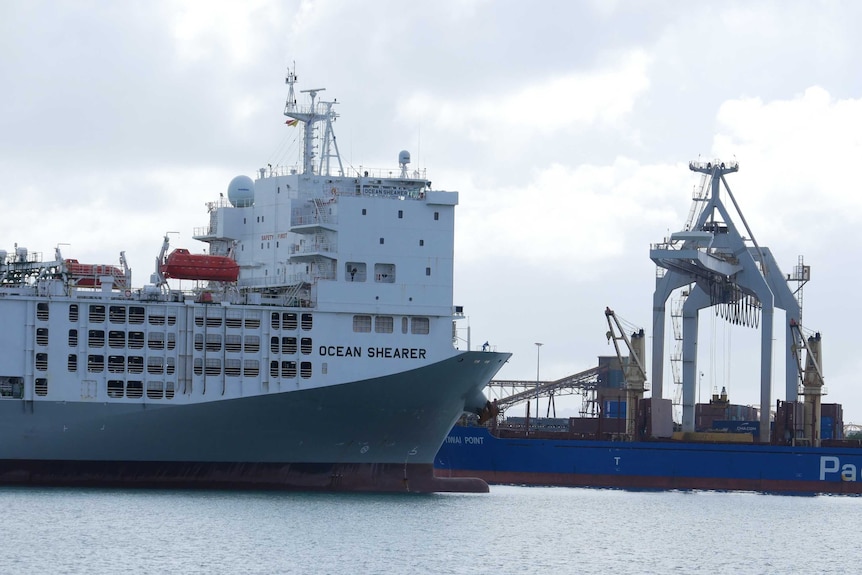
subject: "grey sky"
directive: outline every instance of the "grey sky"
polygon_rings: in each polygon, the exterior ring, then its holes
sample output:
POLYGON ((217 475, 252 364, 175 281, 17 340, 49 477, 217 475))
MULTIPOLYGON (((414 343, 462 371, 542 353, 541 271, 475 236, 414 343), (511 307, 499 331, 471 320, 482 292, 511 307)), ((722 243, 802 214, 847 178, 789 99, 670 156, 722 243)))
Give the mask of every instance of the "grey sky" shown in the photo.
MULTIPOLYGON (((235 174, 253 175, 260 166, 296 161, 295 133, 283 124, 284 70, 295 60, 301 88, 326 87, 342 116, 335 125, 342 155, 349 165, 397 169, 397 151, 407 148, 437 188, 461 191, 456 243, 456 303, 467 308, 474 347, 488 340, 498 349, 516 353, 499 377, 533 379, 536 371, 535 341, 542 341, 542 379, 554 379, 595 365, 596 356, 613 353, 604 338, 606 305, 649 332, 655 272, 648 246, 684 225, 697 176, 686 169, 690 158, 736 155, 741 169, 728 180, 760 244, 770 247, 787 274, 803 253, 813 279, 805 288, 804 325, 823 332, 828 401, 844 403, 846 421, 862 422, 862 391, 855 381, 861 365, 855 347, 859 195, 855 168, 862 153, 862 78, 859 74, 861 8, 853 2, 415 2, 247 2, 0 2, 0 169, 6 182, 2 191, 0 247, 10 250, 14 242, 49 256, 59 242, 66 256, 94 263, 116 262, 120 249, 128 253, 138 286, 147 281, 165 231, 181 232, 173 244, 199 250, 190 233, 206 222, 205 202, 215 199, 235 174)), ((728 386, 733 403, 759 402, 756 333, 715 322, 707 315, 701 320, 702 399, 715 387, 728 386)), ((777 372, 772 397, 779 398, 784 382, 777 372)))

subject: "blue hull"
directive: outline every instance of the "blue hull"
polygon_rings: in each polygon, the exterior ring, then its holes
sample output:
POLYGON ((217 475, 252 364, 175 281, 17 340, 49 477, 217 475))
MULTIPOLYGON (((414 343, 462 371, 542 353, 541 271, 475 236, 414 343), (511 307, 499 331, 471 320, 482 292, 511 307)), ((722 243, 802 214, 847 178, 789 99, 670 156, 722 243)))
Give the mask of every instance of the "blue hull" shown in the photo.
POLYGON ((455 426, 437 454, 434 465, 436 474, 441 477, 479 477, 490 483, 597 487, 635 489, 684 489, 737 490, 810 494, 823 493, 862 494, 862 449, 851 447, 826 447, 820 448, 755 444, 674 442, 670 441, 626 442, 567 439, 523 438, 496 438, 486 428, 455 426))

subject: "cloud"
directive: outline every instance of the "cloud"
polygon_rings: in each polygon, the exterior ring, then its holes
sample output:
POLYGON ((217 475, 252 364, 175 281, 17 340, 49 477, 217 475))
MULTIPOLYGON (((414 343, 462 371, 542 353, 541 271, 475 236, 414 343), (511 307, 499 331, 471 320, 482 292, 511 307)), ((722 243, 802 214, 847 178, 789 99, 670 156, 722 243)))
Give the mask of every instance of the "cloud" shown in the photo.
POLYGON ((617 257, 639 247, 639 242, 649 242, 644 235, 652 233, 654 242, 660 240, 667 222, 678 220, 685 207, 679 200, 680 192, 686 189, 689 175, 684 165, 641 165, 632 159, 619 158, 607 166, 587 165, 570 166, 552 165, 536 173, 527 186, 475 190, 463 200, 459 214, 459 243, 466 247, 458 255, 471 260, 487 256, 487 250, 482 247, 491 245, 511 259, 523 261, 527 265, 543 266, 550 262, 565 259, 571 271, 617 257))
MULTIPOLYGON (((223 66, 238 67, 252 63, 264 50, 263 46, 271 37, 270 31, 275 29, 284 18, 280 8, 280 3, 267 0, 247 0, 241 3, 188 0, 179 5, 163 6, 164 15, 170 23, 176 56, 185 65, 204 60, 218 59, 223 66)), ((308 12, 308 3, 302 3, 300 12, 308 12)))
POLYGON ((530 141, 555 133, 592 125, 620 128, 633 109, 635 102, 649 87, 648 73, 650 58, 642 50, 635 50, 622 55, 608 67, 587 72, 571 72, 521 86, 516 81, 514 90, 503 94, 486 93, 474 98, 460 101, 442 97, 439 93, 423 91, 412 94, 400 107, 398 113, 407 121, 424 121, 430 123, 432 129, 448 133, 466 131, 469 140, 495 146, 525 146, 530 141))
POLYGON ((858 160, 862 155, 862 136, 858 128, 862 123, 862 98, 833 99, 823 87, 813 86, 793 97, 765 102, 757 97, 730 100, 722 104, 717 113, 717 130, 712 147, 719 157, 735 156, 740 162, 740 171, 730 182, 730 186, 745 185, 745 191, 738 199, 745 211, 751 213, 752 227, 773 238, 805 238, 805 243, 812 244, 811 232, 825 232, 826 228, 834 226, 837 216, 849 226, 858 224, 862 210, 862 195, 853 192, 858 160))

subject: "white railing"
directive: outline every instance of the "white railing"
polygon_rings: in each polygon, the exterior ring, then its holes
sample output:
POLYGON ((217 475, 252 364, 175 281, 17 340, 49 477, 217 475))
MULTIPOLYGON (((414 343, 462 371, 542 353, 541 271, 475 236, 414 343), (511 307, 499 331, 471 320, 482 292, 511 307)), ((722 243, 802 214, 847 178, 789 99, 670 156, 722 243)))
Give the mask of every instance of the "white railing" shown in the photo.
POLYGON ((363 178, 373 178, 380 179, 395 178, 415 180, 426 180, 426 169, 407 170, 406 177, 402 178, 400 169, 388 169, 368 168, 360 166, 359 168, 349 167, 348 171, 353 171, 352 177, 363 178))

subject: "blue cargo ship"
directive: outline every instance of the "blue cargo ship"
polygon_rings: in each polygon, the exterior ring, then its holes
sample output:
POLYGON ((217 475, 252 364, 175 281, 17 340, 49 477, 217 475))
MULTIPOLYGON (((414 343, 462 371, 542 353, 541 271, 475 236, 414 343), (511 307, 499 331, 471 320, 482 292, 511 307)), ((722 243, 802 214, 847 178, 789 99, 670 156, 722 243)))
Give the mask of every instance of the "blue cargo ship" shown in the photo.
POLYGON ((508 437, 499 432, 496 436, 489 427, 457 425, 450 433, 435 458, 436 474, 442 477, 480 477, 490 484, 512 484, 641 489, 679 489, 736 490, 805 494, 827 493, 842 494, 862 494, 862 450, 857 447, 815 447, 746 443, 716 443, 678 440, 614 441, 565 438, 565 433, 545 432, 508 437))
POLYGON ((726 176, 739 170, 737 162, 692 161, 688 168, 701 175, 687 222, 680 231, 651 246, 650 255, 657 267, 652 312, 652 371, 649 385, 647 379, 644 329, 625 327, 609 307, 605 312, 616 357, 599 359, 599 366, 550 383, 535 381, 490 382, 512 392, 494 404, 497 415, 481 426, 475 419, 460 422, 449 434, 435 458, 435 473, 442 477, 479 477, 490 483, 649 489, 751 490, 764 492, 862 494, 862 444, 844 438, 842 405, 821 403, 826 390, 821 361, 821 333, 802 329, 802 287, 810 278, 810 270, 800 256, 792 274, 783 274, 769 248, 757 242, 727 184, 726 176), (707 404, 696 403, 697 356, 699 312, 709 309, 732 325, 760 329, 760 401, 758 407, 731 405, 724 391, 707 404), (539 414, 539 393, 547 396, 549 413, 555 395, 565 391, 591 397, 592 416, 564 419, 530 418, 529 402, 535 398, 535 414, 539 414), (784 346, 784 400, 772 401, 773 340, 784 346), (669 358, 675 383, 674 400, 664 398, 664 359, 669 358), (664 349, 666 323, 671 323, 677 348, 666 357, 664 349), (500 417, 508 407, 527 402, 526 418, 500 417), (786 318, 782 335, 775 312, 782 309, 786 318), (731 205, 743 223, 739 231, 731 218, 731 205), (673 297, 670 322, 666 322, 667 301, 673 297), (732 200, 727 205, 721 200, 722 192, 732 200))

